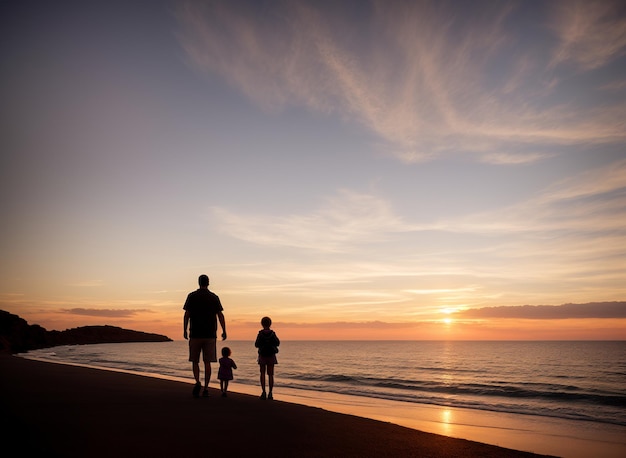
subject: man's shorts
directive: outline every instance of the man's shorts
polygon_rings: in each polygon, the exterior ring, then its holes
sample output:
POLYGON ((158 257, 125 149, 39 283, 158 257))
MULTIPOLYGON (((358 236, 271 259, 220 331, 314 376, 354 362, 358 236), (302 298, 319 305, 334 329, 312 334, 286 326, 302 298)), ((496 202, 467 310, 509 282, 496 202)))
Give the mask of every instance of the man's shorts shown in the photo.
POLYGON ((189 361, 196 363, 199 363, 200 359, 200 354, 202 351, 203 361, 206 362, 217 362, 216 351, 216 338, 189 338, 189 361))

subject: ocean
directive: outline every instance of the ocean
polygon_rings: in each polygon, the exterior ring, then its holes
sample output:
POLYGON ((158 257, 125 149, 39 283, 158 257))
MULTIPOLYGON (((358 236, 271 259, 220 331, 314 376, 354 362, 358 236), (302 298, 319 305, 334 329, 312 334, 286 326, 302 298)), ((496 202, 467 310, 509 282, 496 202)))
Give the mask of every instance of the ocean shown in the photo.
MULTIPOLYGON (((304 393, 303 400, 322 393, 351 396, 369 402, 394 401, 406 406, 425 405, 557 419, 626 431, 626 342, 621 341, 283 341, 277 356, 275 397, 280 399, 281 389, 304 393)), ((192 382, 186 340, 161 343, 138 343, 65 346, 39 350, 20 355, 44 360, 107 368, 192 382)), ((232 349, 232 357, 238 366, 230 386, 232 392, 245 387, 244 392, 260 392, 256 350, 252 341, 218 341, 218 352, 225 345, 232 349)), ((211 385, 219 388, 215 365, 211 385)))

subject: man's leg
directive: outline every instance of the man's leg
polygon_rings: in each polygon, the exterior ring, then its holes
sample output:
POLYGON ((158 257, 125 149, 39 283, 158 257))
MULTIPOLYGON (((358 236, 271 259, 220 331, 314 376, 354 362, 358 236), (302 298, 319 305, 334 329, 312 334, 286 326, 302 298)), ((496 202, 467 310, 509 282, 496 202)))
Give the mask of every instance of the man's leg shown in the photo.
POLYGON ((192 362, 192 370, 194 378, 196 382, 196 383, 200 383, 200 372, 199 363, 195 362, 192 362))
POLYGON ((195 384, 192 393, 194 397, 198 397, 201 388, 199 363, 200 349, 195 339, 191 338, 189 341, 189 361, 192 362, 192 372, 195 380, 195 384))
POLYGON ((194 376, 195 382, 195 383, 194 387, 192 391, 192 395, 195 397, 199 397, 200 389, 201 389, 200 376, 199 372, 200 372, 199 366, 199 362, 192 362, 192 371, 194 376))
POLYGON ((205 372, 205 378, 204 383, 205 381, 204 388, 205 390, 208 389, 210 379, 211 375, 211 363, 207 361, 204 362, 205 372))
POLYGON ((216 339, 203 339, 202 349, 202 353, 205 370, 204 384, 204 388, 203 395, 205 397, 209 397, 208 388, 211 376, 211 361, 217 361, 216 354, 216 339))

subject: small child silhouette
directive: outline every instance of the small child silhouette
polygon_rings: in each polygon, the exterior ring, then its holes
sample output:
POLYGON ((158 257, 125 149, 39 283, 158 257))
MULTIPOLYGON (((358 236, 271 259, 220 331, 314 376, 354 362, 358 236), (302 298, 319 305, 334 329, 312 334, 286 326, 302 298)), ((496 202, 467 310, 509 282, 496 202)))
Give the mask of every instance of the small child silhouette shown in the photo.
POLYGON ((233 379, 233 369, 237 369, 235 362, 230 357, 231 353, 231 349, 228 347, 223 347, 221 351, 223 357, 219 359, 219 363, 218 378, 220 381, 220 388, 222 393, 222 397, 227 397, 227 393, 229 381, 233 379))
POLYGON ((258 348, 258 362, 260 369, 260 383, 262 388, 262 392, 260 399, 264 400, 266 399, 273 400, 273 394, 272 394, 274 383, 274 365, 278 364, 276 356, 280 342, 276 334, 270 327, 272 322, 269 317, 263 317, 261 321, 263 329, 259 331, 254 346, 258 348), (269 380, 269 393, 266 395, 266 372, 269 380))

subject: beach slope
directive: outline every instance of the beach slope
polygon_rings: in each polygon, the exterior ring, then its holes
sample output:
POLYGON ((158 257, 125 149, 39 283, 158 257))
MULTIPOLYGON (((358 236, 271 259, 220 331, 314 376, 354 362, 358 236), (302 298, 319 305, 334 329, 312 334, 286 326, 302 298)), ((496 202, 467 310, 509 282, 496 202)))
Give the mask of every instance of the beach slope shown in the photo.
POLYGON ((194 399, 191 395, 192 384, 116 372, 36 361, 6 355, 0 357, 0 404, 2 415, 3 449, 18 450, 23 456, 70 457, 149 457, 195 456, 316 457, 322 456, 361 457, 531 457, 536 455, 465 440, 430 434, 388 423, 332 412, 317 408, 277 401, 261 401, 250 395, 234 393, 223 399, 214 388, 209 398, 194 399))

